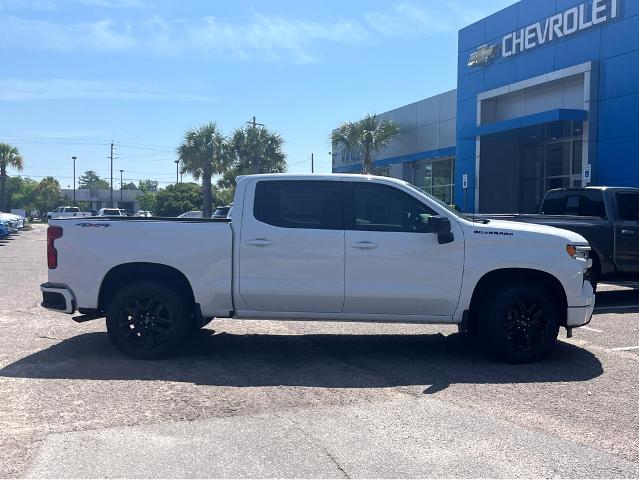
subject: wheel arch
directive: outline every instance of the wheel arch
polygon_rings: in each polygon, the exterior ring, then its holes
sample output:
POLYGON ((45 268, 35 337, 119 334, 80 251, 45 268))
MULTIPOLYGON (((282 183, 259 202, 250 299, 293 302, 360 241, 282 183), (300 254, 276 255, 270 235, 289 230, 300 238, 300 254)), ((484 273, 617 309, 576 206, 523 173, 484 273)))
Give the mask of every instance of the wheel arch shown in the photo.
POLYGON ((559 304, 560 325, 565 327, 567 319, 567 296, 564 288, 562 284, 556 277, 549 273, 539 270, 524 268, 505 268, 491 271, 483 275, 475 286, 471 299, 470 306, 470 320, 473 324, 477 319, 475 313, 479 311, 479 307, 483 298, 499 288, 503 286, 510 285, 516 282, 529 282, 541 285, 552 295, 554 300, 559 304))
POLYGON ((98 309, 103 312, 107 311, 109 303, 118 290, 127 285, 139 281, 146 280, 155 281, 173 289, 180 294, 191 308, 197 308, 192 287, 187 277, 181 271, 176 268, 162 264, 147 262, 132 262, 118 265, 109 270, 104 277, 100 287, 98 298, 98 309))

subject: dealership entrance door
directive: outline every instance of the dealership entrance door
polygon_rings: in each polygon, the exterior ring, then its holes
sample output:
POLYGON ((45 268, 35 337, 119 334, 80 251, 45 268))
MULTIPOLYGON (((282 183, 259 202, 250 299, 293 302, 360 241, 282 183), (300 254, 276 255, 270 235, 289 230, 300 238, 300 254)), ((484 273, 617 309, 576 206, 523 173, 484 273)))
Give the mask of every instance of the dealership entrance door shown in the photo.
POLYGON ((549 123, 488 135, 481 136, 479 172, 479 211, 487 213, 537 213, 545 194, 549 189, 577 186, 581 186, 583 163, 583 122, 565 121, 557 121, 549 123))

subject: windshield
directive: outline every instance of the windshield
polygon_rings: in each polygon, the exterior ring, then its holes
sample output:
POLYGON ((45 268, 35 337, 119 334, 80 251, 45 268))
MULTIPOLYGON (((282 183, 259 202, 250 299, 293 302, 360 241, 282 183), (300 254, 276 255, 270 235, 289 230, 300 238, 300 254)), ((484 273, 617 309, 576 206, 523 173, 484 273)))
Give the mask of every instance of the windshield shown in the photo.
POLYGON ((444 202, 430 194, 429 194, 409 183, 405 181, 405 185, 409 187, 412 190, 426 197, 430 200, 436 203, 454 215, 458 218, 465 219, 463 220, 473 221, 471 218, 463 214, 444 202))

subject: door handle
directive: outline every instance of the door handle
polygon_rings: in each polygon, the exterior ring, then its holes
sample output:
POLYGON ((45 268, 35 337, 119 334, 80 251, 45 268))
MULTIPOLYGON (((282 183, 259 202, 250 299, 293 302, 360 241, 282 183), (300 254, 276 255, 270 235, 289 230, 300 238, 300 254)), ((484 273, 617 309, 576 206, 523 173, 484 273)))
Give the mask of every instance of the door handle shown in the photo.
POLYGON ((352 248, 365 249, 373 249, 377 248, 377 244, 376 244, 372 242, 368 242, 364 241, 366 242, 358 242, 351 244, 352 248))
POLYGON ((250 240, 246 241, 246 245, 257 246, 268 246, 272 245, 272 241, 264 239, 252 239, 254 240, 250 240))
POLYGON ((635 231, 631 230, 622 229, 621 232, 622 235, 625 236, 630 236, 635 234, 635 231))

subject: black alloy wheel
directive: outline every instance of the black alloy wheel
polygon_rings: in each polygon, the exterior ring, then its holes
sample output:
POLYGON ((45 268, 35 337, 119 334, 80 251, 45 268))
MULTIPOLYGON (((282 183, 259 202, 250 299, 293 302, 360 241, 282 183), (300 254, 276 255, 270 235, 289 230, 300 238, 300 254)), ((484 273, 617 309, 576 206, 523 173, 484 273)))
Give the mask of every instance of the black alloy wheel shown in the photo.
POLYGON ((118 326, 122 337, 135 348, 140 348, 144 350, 150 350, 167 341, 171 333, 173 322, 170 311, 162 300, 152 297, 147 298, 132 298, 127 301, 124 308, 120 312, 118 322, 118 326))
POLYGON ((190 331, 190 318, 184 300, 173 290, 162 284, 154 282, 137 282, 125 286, 114 296, 109 305, 106 318, 107 330, 110 338, 120 351, 131 357, 141 359, 159 359, 167 356, 185 341, 190 331))
POLYGON ((521 282, 494 291, 484 299, 481 306, 479 327, 485 344, 501 359, 514 363, 527 363, 541 360, 551 352, 556 342, 559 330, 560 312, 558 302, 547 288, 531 282, 521 282))

